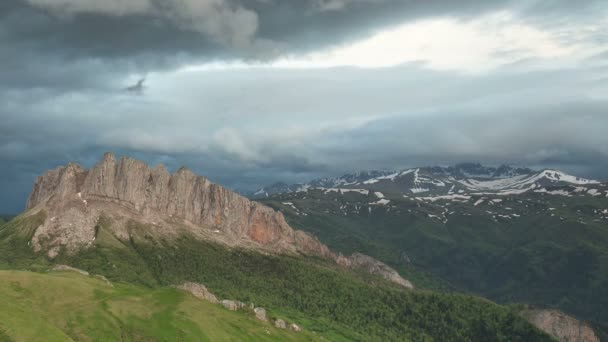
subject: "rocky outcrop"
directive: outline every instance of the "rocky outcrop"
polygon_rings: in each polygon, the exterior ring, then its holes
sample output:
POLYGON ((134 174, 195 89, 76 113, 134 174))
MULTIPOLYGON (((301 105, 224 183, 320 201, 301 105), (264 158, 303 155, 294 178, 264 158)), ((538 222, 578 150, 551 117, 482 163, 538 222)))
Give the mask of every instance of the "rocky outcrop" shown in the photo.
POLYGON ((105 276, 101 275, 95 275, 95 277, 99 279, 105 283, 107 285, 111 287, 115 287, 114 286, 105 276))
POLYGON ((208 301, 215 304, 219 302, 216 296, 210 292, 208 290, 204 285, 196 283, 190 282, 186 282, 183 284, 175 287, 178 289, 191 293, 195 297, 199 299, 208 301))
POLYGON ((286 327, 287 326, 285 321, 281 319, 276 319, 274 323, 275 327, 282 329, 285 329, 286 327))
POLYGON ((89 273, 83 270, 79 269, 66 265, 56 265, 50 270, 54 271, 73 272, 74 272, 78 273, 82 275, 89 276, 89 273))
POLYGON ((45 251, 52 259, 62 250, 72 253, 93 244, 96 238, 96 228, 101 216, 112 219, 112 233, 120 239, 128 240, 133 234, 130 222, 134 221, 143 224, 146 228, 145 235, 166 240, 186 233, 201 240, 209 240, 227 245, 263 251, 269 253, 300 254, 331 259, 346 267, 363 267, 404 287, 411 287, 410 283, 398 276, 397 272, 377 260, 359 254, 346 258, 332 252, 314 236, 291 228, 281 213, 211 182, 183 167, 171 174, 161 165, 151 168, 141 161, 124 157, 117 161, 112 153, 106 153, 98 164, 89 170, 72 163, 49 171, 37 179, 27 203, 28 213, 33 214, 44 210, 48 219, 37 229, 32 239, 32 246, 37 251, 45 251))
POLYGON ((526 310, 521 312, 521 315, 531 323, 541 330, 554 337, 561 342, 598 342, 600 341, 590 326, 562 312, 555 310, 526 310))
POLYGON ((223 307, 231 311, 235 311, 238 310, 238 307, 236 302, 232 300, 222 300, 221 303, 223 307))
POLYGON ((381 277, 387 280, 402 286, 406 288, 413 289, 413 285, 407 280, 403 278, 393 269, 387 265, 369 256, 359 253, 354 253, 352 256, 348 257, 339 256, 337 260, 338 263, 346 267, 353 269, 361 269, 367 272, 381 277))
POLYGON ((254 311, 256 318, 260 320, 265 321, 267 320, 266 314, 266 310, 264 308, 258 307, 254 309, 254 311))
MULTIPOLYGON (((110 205, 119 206, 133 218, 155 223, 169 217, 179 219, 189 224, 207 229, 207 233, 214 232, 222 236, 217 238, 224 242, 270 249, 279 252, 300 253, 325 257, 331 257, 329 249, 312 236, 303 232, 294 230, 286 223, 282 214, 213 183, 183 167, 171 175, 162 165, 151 169, 143 162, 128 158, 115 159, 114 155, 106 153, 101 161, 89 171, 73 163, 50 171, 37 179, 27 203, 27 209, 45 207, 56 220, 40 229, 36 240, 46 240, 48 249, 58 246, 76 247, 92 240, 98 213, 110 205), (73 223, 68 235, 62 233, 63 228, 73 223)), ((35 244, 38 249, 44 249, 40 242, 35 244)))

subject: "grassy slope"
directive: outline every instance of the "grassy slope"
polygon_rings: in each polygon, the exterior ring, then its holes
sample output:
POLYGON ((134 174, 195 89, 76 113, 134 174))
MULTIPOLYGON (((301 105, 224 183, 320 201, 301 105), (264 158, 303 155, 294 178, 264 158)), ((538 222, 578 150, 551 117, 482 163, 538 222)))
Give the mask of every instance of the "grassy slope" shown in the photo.
MULTIPOLYGON (((132 226, 133 239, 125 243, 117 240, 105 227, 110 222, 102 222, 95 246, 75 256, 61 256, 57 262, 68 264, 107 276, 110 280, 134 283, 157 289, 188 280, 201 282, 222 298, 228 298, 255 303, 268 309, 269 317, 278 317, 297 322, 308 330, 333 341, 359 340, 364 341, 486 340, 509 341, 549 340, 543 335, 508 309, 479 298, 452 294, 440 294, 423 291, 403 291, 376 280, 339 270, 319 260, 285 257, 267 256, 241 250, 228 250, 221 246, 185 239, 169 243, 149 240, 145 234, 146 227, 132 226)), ((49 261, 32 253, 24 239, 37 224, 39 218, 18 218, 0 231, 0 267, 26 267, 29 262, 36 269, 44 269, 49 261)), ((135 302, 147 302, 146 292, 140 292, 127 307, 136 307, 135 302)), ((94 318, 83 316, 79 321, 85 324, 94 318)), ((163 335, 161 330, 146 333, 158 337, 163 335)), ((136 319, 129 327, 138 328, 136 319)), ((160 295, 165 290, 153 290, 160 295)))
POLYGON ((44 274, 22 271, 0 271, 0 302, 2 306, 0 313, 0 339, 19 341, 129 341, 308 341, 317 339, 308 332, 296 333, 275 328, 268 322, 260 322, 250 313, 228 311, 220 306, 199 300, 184 292, 169 288, 151 289, 125 284, 115 284, 115 288, 98 279, 70 272, 53 272, 44 274))
POLYGON ((365 207, 360 214, 343 215, 337 210, 341 205, 358 200, 355 196, 315 196, 309 193, 305 199, 289 196, 264 202, 285 212, 288 221, 295 227, 313 232, 334 249, 348 253, 354 250, 359 250, 389 263, 404 274, 411 276, 416 284, 437 287, 438 283, 418 278, 411 268, 426 270, 449 287, 479 294, 501 302, 525 302, 543 306, 557 307, 591 321, 605 333, 608 329, 608 229, 607 223, 594 221, 592 211, 607 207, 606 199, 585 197, 567 198, 560 196, 530 196, 524 204, 511 199, 503 205, 514 208, 514 212, 530 212, 516 220, 492 221, 485 212, 494 208, 452 203, 449 210, 455 212, 446 224, 429 218, 425 213, 440 215, 436 207, 417 204, 407 199, 392 199, 399 209, 374 208, 370 214, 365 207), (282 204, 283 200, 291 202, 308 215, 297 215, 290 206, 282 204), (548 212, 549 207, 558 208, 548 212), (473 216, 460 215, 465 212, 473 216))

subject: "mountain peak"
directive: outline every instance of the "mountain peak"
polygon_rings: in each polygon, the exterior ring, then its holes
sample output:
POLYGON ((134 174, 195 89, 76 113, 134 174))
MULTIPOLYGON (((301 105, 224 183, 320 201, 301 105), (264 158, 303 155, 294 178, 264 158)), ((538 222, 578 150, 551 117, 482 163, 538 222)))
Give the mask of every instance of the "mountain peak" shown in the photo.
MULTIPOLYGON (((113 154, 106 154, 90 171, 73 164, 51 170, 38 178, 27 203, 27 215, 45 214, 46 219, 35 231, 31 242, 35 251, 45 251, 52 259, 62 251, 73 253, 90 246, 97 237, 100 220, 112 221, 111 234, 122 240, 128 241, 133 234, 139 234, 133 229, 135 221, 139 227, 144 227, 144 234, 152 240, 171 241, 182 236, 270 253, 311 255, 337 261, 345 258, 332 252, 315 237, 307 233, 295 230, 288 225, 282 214, 260 203, 252 201, 182 167, 173 174, 169 174, 162 166, 152 169, 142 161, 124 157, 117 162, 113 154)), ((395 280, 395 272, 384 272, 388 280, 395 280)))
MULTIPOLYGON (((129 235, 125 228, 129 219, 154 226, 165 225, 168 218, 176 218, 191 226, 198 226, 188 232, 197 235, 208 235, 229 244, 238 244, 242 241, 261 249, 269 247, 285 252, 304 252, 319 255, 329 255, 328 249, 311 236, 298 234, 286 224, 281 214, 258 203, 254 202, 196 175, 184 166, 171 175, 162 166, 152 169, 139 160, 123 157, 117 163, 114 154, 106 153, 100 161, 90 171, 74 164, 52 170, 38 178, 27 203, 27 208, 33 211, 45 210, 55 220, 49 220, 36 232, 35 239, 40 242, 38 247, 42 248, 43 237, 49 237, 47 249, 52 252, 61 247, 76 249, 88 241, 79 239, 74 240, 57 238, 57 235, 73 235, 56 217, 62 217, 83 231, 83 237, 89 238, 93 236, 95 222, 102 216, 115 216, 116 221, 121 221, 123 228, 118 235, 129 235)), ((154 232, 162 235, 162 228, 154 232)))
POLYGON ((111 152, 105 152, 103 155, 102 161, 110 161, 108 162, 114 161, 115 163, 116 159, 115 154, 111 152))

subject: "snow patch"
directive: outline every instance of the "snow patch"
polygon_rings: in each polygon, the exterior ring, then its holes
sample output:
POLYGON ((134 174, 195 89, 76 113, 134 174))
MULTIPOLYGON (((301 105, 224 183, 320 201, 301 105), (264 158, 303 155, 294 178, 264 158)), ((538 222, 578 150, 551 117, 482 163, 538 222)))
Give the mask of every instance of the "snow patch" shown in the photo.
POLYGON ((389 174, 391 175, 382 176, 370 179, 363 182, 363 184, 374 184, 380 181, 381 180, 389 180, 394 181, 395 178, 401 174, 398 171, 397 173, 389 174))
POLYGON ((409 190, 411 191, 411 192, 416 194, 417 193, 421 193, 430 191, 430 189, 426 188, 413 188, 409 190))
POLYGON ((325 195, 331 192, 337 192, 341 194, 344 194, 350 192, 355 192, 359 193, 363 195, 367 195, 369 194, 369 190, 363 189, 351 189, 333 188, 315 188, 313 189, 318 189, 324 191, 325 195))
POLYGON ((291 207, 295 210, 297 211, 299 210, 295 207, 294 203, 290 202, 282 202, 282 204, 287 205, 291 207))
POLYGON ((571 197, 571 195, 568 191, 562 190, 557 190, 549 191, 546 189, 545 188, 541 188, 541 189, 534 190, 535 193, 545 193, 551 195, 559 195, 569 197, 571 197))
POLYGON ((453 194, 451 195, 436 196, 428 197, 416 197, 416 199, 434 202, 440 200, 447 200, 465 202, 471 199, 471 196, 453 194))

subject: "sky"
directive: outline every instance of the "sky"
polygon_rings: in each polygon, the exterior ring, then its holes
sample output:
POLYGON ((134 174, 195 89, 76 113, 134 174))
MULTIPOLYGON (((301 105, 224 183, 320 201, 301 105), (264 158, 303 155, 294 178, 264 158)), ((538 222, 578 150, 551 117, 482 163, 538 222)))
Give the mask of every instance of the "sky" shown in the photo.
POLYGON ((607 1, 527 0, 495 1, 475 0, 95 0, 1 0, 0 11, 0 213, 17 213, 23 209, 36 177, 47 170, 72 161, 91 168, 106 151, 141 159, 153 165, 163 163, 172 171, 183 165, 231 189, 250 190, 279 181, 291 183, 358 170, 388 169, 473 162, 557 168, 584 177, 608 180, 608 5, 607 1))

